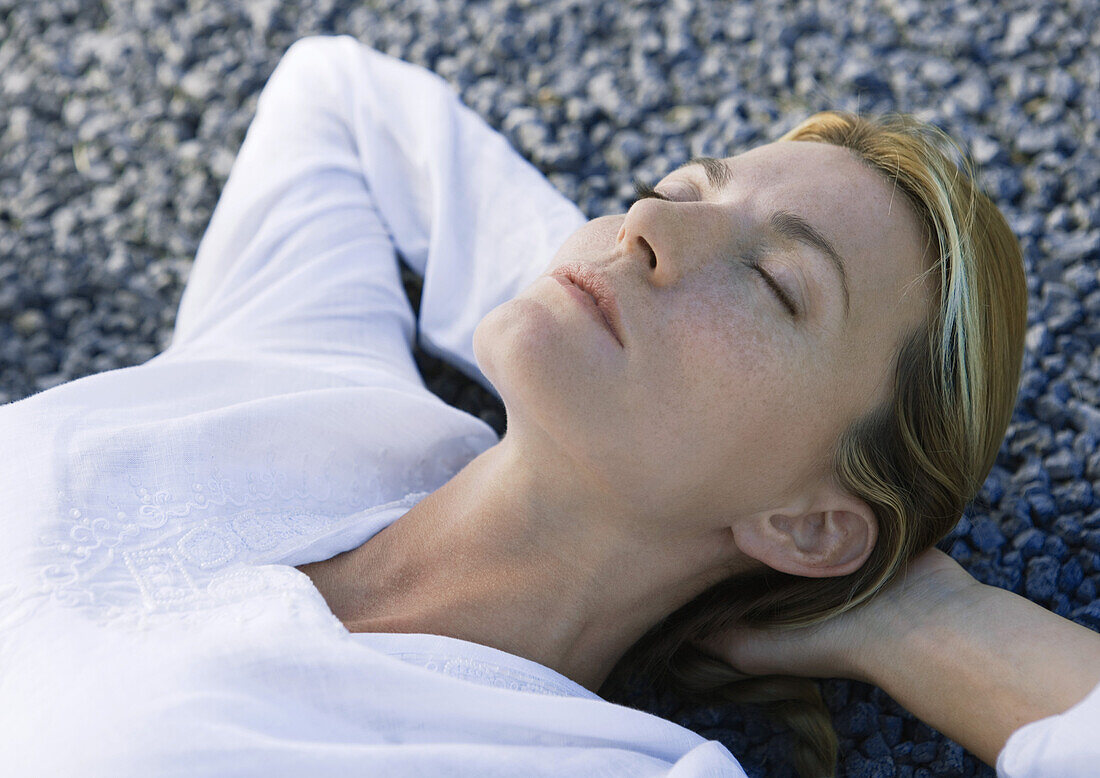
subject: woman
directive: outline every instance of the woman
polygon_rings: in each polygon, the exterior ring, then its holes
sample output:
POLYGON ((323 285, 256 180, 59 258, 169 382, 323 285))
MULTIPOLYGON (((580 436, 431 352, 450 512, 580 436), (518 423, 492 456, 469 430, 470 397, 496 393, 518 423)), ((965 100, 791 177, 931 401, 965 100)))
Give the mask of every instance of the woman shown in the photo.
MULTIPOLYGON (((738 625, 802 624, 844 613, 886 585, 905 563, 946 533, 989 469, 1013 405, 1026 301, 1018 250, 998 213, 907 127, 897 138, 838 116, 815 117, 778 142, 727 160, 700 160, 668 175, 622 215, 586 220, 435 76, 343 37, 299 40, 273 73, 195 260, 169 350, 147 363, 60 386, 0 410, 9 441, 30 453, 0 478, 14 531, 0 555, 3 631, 5 763, 35 773, 227 775, 362 772, 384 775, 744 775, 727 749, 660 718, 602 700, 596 692, 618 661, 640 661, 702 689, 743 676, 706 654, 745 649, 738 625), (505 438, 426 391, 409 350, 417 327, 426 350, 449 359, 504 400, 509 424, 505 438), (425 279, 418 319, 400 284, 393 248, 425 279)), ((803 725, 802 769, 830 773, 828 738, 803 725)), ((807 696, 802 679, 742 683, 748 695, 807 696)))

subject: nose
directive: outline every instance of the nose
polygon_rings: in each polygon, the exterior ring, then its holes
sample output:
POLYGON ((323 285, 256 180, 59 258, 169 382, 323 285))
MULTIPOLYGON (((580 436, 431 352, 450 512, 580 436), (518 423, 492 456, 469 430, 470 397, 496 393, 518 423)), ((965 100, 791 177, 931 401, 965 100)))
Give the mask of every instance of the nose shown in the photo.
POLYGON ((651 246, 643 236, 639 230, 632 230, 631 240, 627 241, 628 232, 627 219, 629 219, 629 211, 617 235, 616 244, 624 254, 630 251, 632 246, 639 246, 641 251, 648 254, 648 263, 651 269, 655 269, 657 264, 656 256, 651 246))
POLYGON ((728 228, 723 232, 716 206, 710 203, 665 201, 654 198, 645 198, 634 203, 626 214, 616 238, 616 249, 625 257, 647 264, 651 283, 662 286, 675 284, 686 275, 713 260, 724 244, 729 242, 728 228))

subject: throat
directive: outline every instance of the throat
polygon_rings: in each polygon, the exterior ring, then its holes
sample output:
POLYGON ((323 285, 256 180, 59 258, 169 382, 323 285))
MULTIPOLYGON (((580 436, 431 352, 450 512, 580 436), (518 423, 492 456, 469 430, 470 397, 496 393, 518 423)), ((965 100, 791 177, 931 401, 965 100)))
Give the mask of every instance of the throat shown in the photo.
POLYGON ((402 553, 415 539, 397 537, 397 524, 392 524, 360 546, 326 560, 295 566, 310 579, 334 616, 352 633, 388 632, 445 634, 438 630, 439 603, 446 604, 446 595, 457 588, 441 578, 442 563, 419 566, 410 554, 402 553))
MULTIPOLYGON (((363 625, 362 604, 373 599, 362 592, 357 585, 358 581, 346 575, 347 563, 341 558, 352 552, 347 552, 331 559, 295 566, 310 579, 334 616, 351 632, 369 632, 363 625)), ((376 630, 380 631, 399 631, 397 630, 376 630)))

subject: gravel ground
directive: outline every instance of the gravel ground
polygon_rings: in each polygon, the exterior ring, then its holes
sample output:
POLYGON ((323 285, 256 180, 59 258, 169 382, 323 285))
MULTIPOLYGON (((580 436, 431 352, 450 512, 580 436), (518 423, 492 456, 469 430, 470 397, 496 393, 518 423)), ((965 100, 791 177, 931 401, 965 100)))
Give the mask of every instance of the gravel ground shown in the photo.
MULTIPOLYGON (((0 0, 0 404, 78 377, 144 362, 167 346, 193 256, 255 109, 257 95, 287 46, 305 34, 344 34, 442 74, 471 106, 592 217, 626 209, 633 177, 654 180, 695 154, 725 156, 780 134, 813 111, 828 108, 909 111, 939 124, 972 147, 985 187, 1005 212, 1025 248, 1031 302, 1024 376, 1018 408, 996 466, 977 501, 942 545, 981 581, 1009 589, 1095 630, 1100 629, 1100 451, 1100 186, 1100 28, 1095 0, 774 2, 557 0, 233 2, 166 0, 61 0, 34 3, 0 0)), ((822 684, 841 738, 840 776, 993 776, 993 771, 952 741, 916 720, 876 687, 832 680, 822 684)), ((649 694, 638 682, 622 680, 622 699, 724 742, 753 776, 787 776, 787 735, 752 710, 729 707, 701 710, 649 694)), ((418 351, 417 359, 433 391, 503 431, 503 407, 457 371, 418 351)), ((405 268, 405 283, 415 306, 420 284, 405 268)))

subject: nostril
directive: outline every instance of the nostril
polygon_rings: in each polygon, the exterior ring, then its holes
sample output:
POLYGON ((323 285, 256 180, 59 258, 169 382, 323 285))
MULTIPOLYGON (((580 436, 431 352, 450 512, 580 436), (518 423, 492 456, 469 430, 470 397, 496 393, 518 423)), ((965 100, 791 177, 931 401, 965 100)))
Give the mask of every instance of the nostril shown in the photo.
POLYGON ((649 263, 652 270, 656 267, 656 258, 655 253, 645 239, 639 236, 638 240, 643 244, 646 250, 650 254, 650 259, 649 263))

